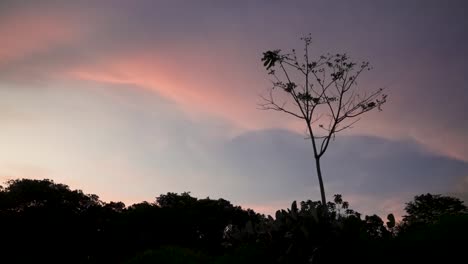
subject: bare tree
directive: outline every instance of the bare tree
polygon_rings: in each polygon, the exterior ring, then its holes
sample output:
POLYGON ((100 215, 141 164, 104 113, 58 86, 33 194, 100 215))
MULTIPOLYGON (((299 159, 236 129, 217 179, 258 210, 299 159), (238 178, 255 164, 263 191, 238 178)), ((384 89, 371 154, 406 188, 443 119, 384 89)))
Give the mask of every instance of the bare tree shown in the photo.
POLYGON ((360 63, 353 62, 346 54, 325 54, 315 59, 310 56, 309 50, 311 39, 310 35, 301 39, 305 43, 303 59, 298 59, 294 49, 289 53, 284 53, 280 50, 272 50, 264 52, 262 60, 267 71, 273 78, 272 85, 267 95, 261 96, 260 108, 264 110, 273 110, 285 113, 304 121, 307 128, 307 137, 311 142, 315 161, 317 176, 319 181, 322 205, 326 205, 326 199, 320 164, 321 159, 328 148, 330 141, 334 139, 337 133, 352 127, 359 120, 361 115, 375 109, 381 110, 381 106, 386 102, 386 95, 381 88, 371 92, 359 91, 357 80, 363 72, 371 69, 369 63, 365 61, 360 63))

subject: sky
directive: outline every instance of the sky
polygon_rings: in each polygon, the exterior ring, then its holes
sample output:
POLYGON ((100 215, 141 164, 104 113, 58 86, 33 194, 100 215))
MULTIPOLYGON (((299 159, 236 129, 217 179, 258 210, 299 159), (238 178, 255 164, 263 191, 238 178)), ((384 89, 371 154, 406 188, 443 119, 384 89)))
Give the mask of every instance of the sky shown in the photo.
POLYGON ((259 97, 272 85, 261 61, 262 52, 273 49, 301 49, 299 37, 311 33, 313 54, 345 52, 357 61, 369 60, 374 68, 359 79, 359 86, 365 89, 385 88, 389 98, 382 110, 369 113, 351 129, 338 136, 323 158, 323 173, 328 199, 338 192, 356 209, 364 213, 384 215, 391 212, 401 217, 404 204, 416 195, 429 192, 453 195, 468 200, 468 119, 466 115, 468 96, 466 61, 468 54, 467 1, 370 1, 202 1, 13 1, 3 0, 0 6, 0 179, 46 178, 98 195, 105 201, 123 201, 128 205, 145 200, 152 201, 162 193, 190 191, 196 197, 224 198, 237 205, 268 214, 289 206, 293 200, 319 200, 320 197, 310 142, 305 140, 304 127, 296 120, 280 113, 258 110, 259 97))

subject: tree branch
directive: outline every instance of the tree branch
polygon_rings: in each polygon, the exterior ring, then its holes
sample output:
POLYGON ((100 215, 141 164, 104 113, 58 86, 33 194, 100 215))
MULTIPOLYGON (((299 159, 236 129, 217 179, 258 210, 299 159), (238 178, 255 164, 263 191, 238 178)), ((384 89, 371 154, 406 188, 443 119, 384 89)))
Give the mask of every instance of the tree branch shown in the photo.
POLYGON ((265 98, 264 96, 260 95, 260 98, 266 102, 264 103, 260 103, 258 104, 260 108, 258 109, 263 110, 271 110, 280 111, 291 115, 297 118, 301 119, 305 119, 306 118, 290 110, 285 109, 284 107, 286 104, 286 102, 284 102, 281 106, 276 103, 272 95, 272 91, 270 91, 270 99, 265 98))

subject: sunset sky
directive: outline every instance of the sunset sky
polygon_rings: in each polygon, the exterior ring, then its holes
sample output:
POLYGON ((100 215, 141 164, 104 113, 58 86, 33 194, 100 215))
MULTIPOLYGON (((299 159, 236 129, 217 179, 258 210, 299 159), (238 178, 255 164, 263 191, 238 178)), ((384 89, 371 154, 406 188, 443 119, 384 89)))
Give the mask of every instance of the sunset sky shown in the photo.
POLYGON ((196 197, 224 198, 234 203, 267 214, 288 206, 293 200, 320 199, 318 184, 314 170, 312 151, 299 122, 280 113, 258 110, 259 96, 272 85, 260 60, 264 50, 301 48, 300 37, 311 32, 313 54, 345 52, 358 61, 369 60, 374 68, 360 79, 359 85, 365 88, 386 88, 389 98, 382 112, 370 112, 351 130, 338 136, 323 159, 323 173, 328 197, 340 192, 358 212, 383 214, 391 212, 401 215, 403 205, 415 195, 428 192, 455 195, 463 199, 468 198, 468 77, 466 63, 468 56, 468 1, 377 1, 373 0, 351 1, 177 1, 15 1, 1 0, 0 6, 0 179, 46 178, 97 194, 105 201, 122 200, 128 205, 145 200, 151 201, 161 193, 190 191, 196 197))

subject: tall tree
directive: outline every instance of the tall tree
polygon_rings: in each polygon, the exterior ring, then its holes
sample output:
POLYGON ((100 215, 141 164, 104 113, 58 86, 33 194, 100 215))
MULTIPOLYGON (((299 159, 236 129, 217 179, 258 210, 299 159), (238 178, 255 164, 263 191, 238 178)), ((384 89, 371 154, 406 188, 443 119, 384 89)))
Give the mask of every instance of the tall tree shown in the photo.
POLYGON ((295 49, 288 53, 284 53, 280 50, 271 50, 264 52, 262 60, 269 75, 273 76, 272 85, 268 94, 261 97, 263 101, 260 105, 261 109, 279 111, 304 121, 308 137, 312 146, 315 162, 316 171, 319 182, 322 204, 326 206, 326 198, 322 175, 321 160, 335 134, 349 128, 359 120, 361 115, 375 109, 381 110, 381 106, 387 101, 382 88, 371 91, 362 91, 357 84, 357 80, 363 72, 371 69, 369 62, 356 63, 349 58, 347 54, 327 54, 314 58, 310 55, 309 48, 311 44, 311 39, 310 35, 300 39, 304 41, 304 52, 302 59, 298 59, 295 49), (277 91, 283 93, 278 95, 277 91))

